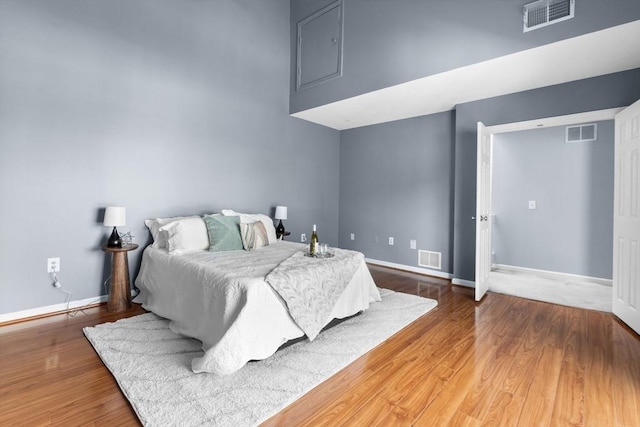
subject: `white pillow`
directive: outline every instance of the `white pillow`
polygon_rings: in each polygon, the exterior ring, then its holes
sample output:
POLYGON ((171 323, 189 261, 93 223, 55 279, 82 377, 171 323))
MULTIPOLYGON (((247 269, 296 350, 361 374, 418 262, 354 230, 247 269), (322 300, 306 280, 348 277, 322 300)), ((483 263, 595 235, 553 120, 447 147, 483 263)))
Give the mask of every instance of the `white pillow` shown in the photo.
POLYGON ((230 209, 224 209, 219 212, 224 216, 238 216, 242 215, 242 214, 230 209))
POLYGON ((261 221, 264 225, 268 235, 269 243, 273 243, 277 241, 276 232, 275 227, 272 220, 269 216, 262 214, 247 214, 235 212, 234 210, 225 209, 220 212, 224 216, 240 216, 241 223, 251 223, 257 221, 261 221))
POLYGON ((163 233, 161 236, 160 229, 161 227, 175 221, 181 220, 189 218, 199 218, 196 216, 190 216, 188 217, 174 217, 164 218, 148 219, 144 221, 145 224, 149 229, 153 239, 152 247, 157 248, 167 248, 166 233, 163 233))
POLYGON ((209 243, 208 232, 204 220, 199 217, 191 217, 170 222, 159 229, 159 234, 166 239, 167 247, 169 254, 181 254, 191 252, 206 250, 209 248, 209 243))

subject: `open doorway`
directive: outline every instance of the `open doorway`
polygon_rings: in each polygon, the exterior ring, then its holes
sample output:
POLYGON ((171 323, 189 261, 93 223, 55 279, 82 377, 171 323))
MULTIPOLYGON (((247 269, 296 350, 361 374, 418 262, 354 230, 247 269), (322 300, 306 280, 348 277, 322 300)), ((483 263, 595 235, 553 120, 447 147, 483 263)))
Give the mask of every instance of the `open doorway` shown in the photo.
MULTIPOLYGON (((614 120, 615 114, 622 109, 609 109, 592 112, 529 121, 488 127, 478 134, 478 143, 480 148, 482 141, 490 140, 491 149, 488 151, 493 152, 493 141, 496 136, 511 132, 521 131, 544 128, 562 127, 579 123, 590 123, 614 120)), ((491 207, 491 191, 483 187, 481 181, 478 179, 478 208, 477 215, 483 218, 487 215, 481 215, 481 211, 480 205, 484 206, 483 210, 488 206, 489 212, 494 212, 491 207)), ((492 264, 492 257, 482 256, 488 252, 477 247, 476 254, 476 291, 478 291, 478 269, 490 270, 490 265, 485 264, 492 264)), ((486 283, 480 288, 489 289, 500 292, 503 289, 498 289, 497 285, 489 282, 497 280, 496 275, 490 272, 486 277, 486 283)), ((537 272, 548 272, 550 270, 522 267, 526 273, 537 272)), ((490 226, 486 227, 487 223, 484 223, 485 228, 488 228, 489 240, 493 240, 492 235, 494 226, 493 221, 489 221, 490 226)), ((611 250, 611 240, 601 242, 609 248, 609 269, 610 271, 611 250)), ((530 206, 529 202, 536 202, 533 205, 537 207, 537 200, 524 196, 527 199, 525 207, 528 211, 530 206)), ((606 308, 596 307, 599 309, 607 309, 610 311, 611 292, 608 287, 608 304, 606 308)), ((534 289, 539 288, 542 281, 540 278, 534 278, 534 282, 538 285, 530 288, 534 289)), ((557 287, 551 289, 550 295, 557 295, 559 290, 557 287)), ((532 294, 528 297, 535 299, 549 300, 548 299, 536 298, 537 294, 532 294)), ((476 299, 480 299, 482 295, 476 295, 476 299)), ((488 179, 489 187, 491 186, 491 179, 488 179)), ((552 302, 566 303, 561 300, 552 302)), ((583 245, 587 245, 584 241, 579 243, 583 245)), ((513 272, 505 273, 513 276, 513 272)), ((610 191, 612 194, 613 188, 611 185, 610 191)), ((608 202, 608 209, 612 206, 608 202)), ((483 180, 486 186, 487 180, 483 180)), ((512 283, 514 278, 510 277, 512 283)), ((493 162, 489 160, 489 165, 493 162)), ((500 218, 495 218, 499 222, 500 218)), ((476 244, 479 246, 478 239, 476 244)), ((579 292, 580 296, 584 293, 579 292)), ((480 154, 478 160, 480 163, 480 154)))
POLYGON ((492 266, 489 277, 490 290, 538 300, 611 312, 613 218, 614 156, 614 120, 547 127, 495 134, 493 141, 492 180, 492 266))

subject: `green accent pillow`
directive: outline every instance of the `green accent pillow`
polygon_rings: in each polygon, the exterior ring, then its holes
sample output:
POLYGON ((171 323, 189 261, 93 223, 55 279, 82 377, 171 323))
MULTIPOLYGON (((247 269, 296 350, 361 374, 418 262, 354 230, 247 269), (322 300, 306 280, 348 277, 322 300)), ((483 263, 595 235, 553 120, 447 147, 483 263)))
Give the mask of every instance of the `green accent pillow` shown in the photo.
POLYGON ((240 225, 240 216, 221 216, 205 215, 203 218, 207 227, 210 245, 208 251, 220 251, 243 250, 243 243, 241 237, 239 223, 240 225))

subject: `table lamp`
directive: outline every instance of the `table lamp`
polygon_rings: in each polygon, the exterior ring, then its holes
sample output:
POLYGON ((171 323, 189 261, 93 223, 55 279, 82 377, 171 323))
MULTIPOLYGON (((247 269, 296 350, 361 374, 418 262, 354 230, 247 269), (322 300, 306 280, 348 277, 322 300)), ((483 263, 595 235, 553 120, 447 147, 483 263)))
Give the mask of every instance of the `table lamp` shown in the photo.
POLYGON ((113 228, 112 233, 107 242, 107 247, 122 247, 122 241, 117 231, 117 226, 126 226, 126 207, 106 207, 103 225, 106 226, 112 226, 113 228))
POLYGON ((280 220, 278 225, 276 228, 276 234, 278 239, 280 239, 283 235, 284 237, 285 229, 282 222, 282 220, 287 220, 287 207, 285 206, 277 206, 276 208, 275 215, 275 219, 276 219, 280 220))

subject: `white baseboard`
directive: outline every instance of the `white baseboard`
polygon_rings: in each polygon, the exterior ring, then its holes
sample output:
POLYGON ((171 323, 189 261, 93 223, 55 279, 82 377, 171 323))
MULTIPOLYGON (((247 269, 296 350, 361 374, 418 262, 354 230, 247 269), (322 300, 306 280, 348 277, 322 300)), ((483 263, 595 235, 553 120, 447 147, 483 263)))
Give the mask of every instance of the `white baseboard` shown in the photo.
MULTIPOLYGON (((28 318, 66 311, 68 307, 66 303, 57 304, 9 313, 0 314, 0 324, 28 318)), ((73 301, 69 302, 69 310, 73 310, 90 304, 106 302, 108 298, 106 295, 100 297, 96 297, 73 301)))
POLYGON ((448 273, 440 271, 419 267, 417 267, 400 264, 384 261, 367 258, 364 258, 366 262, 371 264, 383 266, 416 273, 421 274, 438 277, 440 278, 451 279, 452 275, 448 273))
POLYGON ((518 272, 540 274, 549 276, 563 280, 585 280, 605 286, 612 287, 612 280, 608 279, 565 273, 543 270, 507 265, 499 264, 492 265, 492 269, 496 268, 514 272, 518 272))
POLYGON ((463 279, 456 278, 452 278, 452 284, 454 285, 463 286, 471 288, 475 288, 475 281, 471 281, 463 279))

